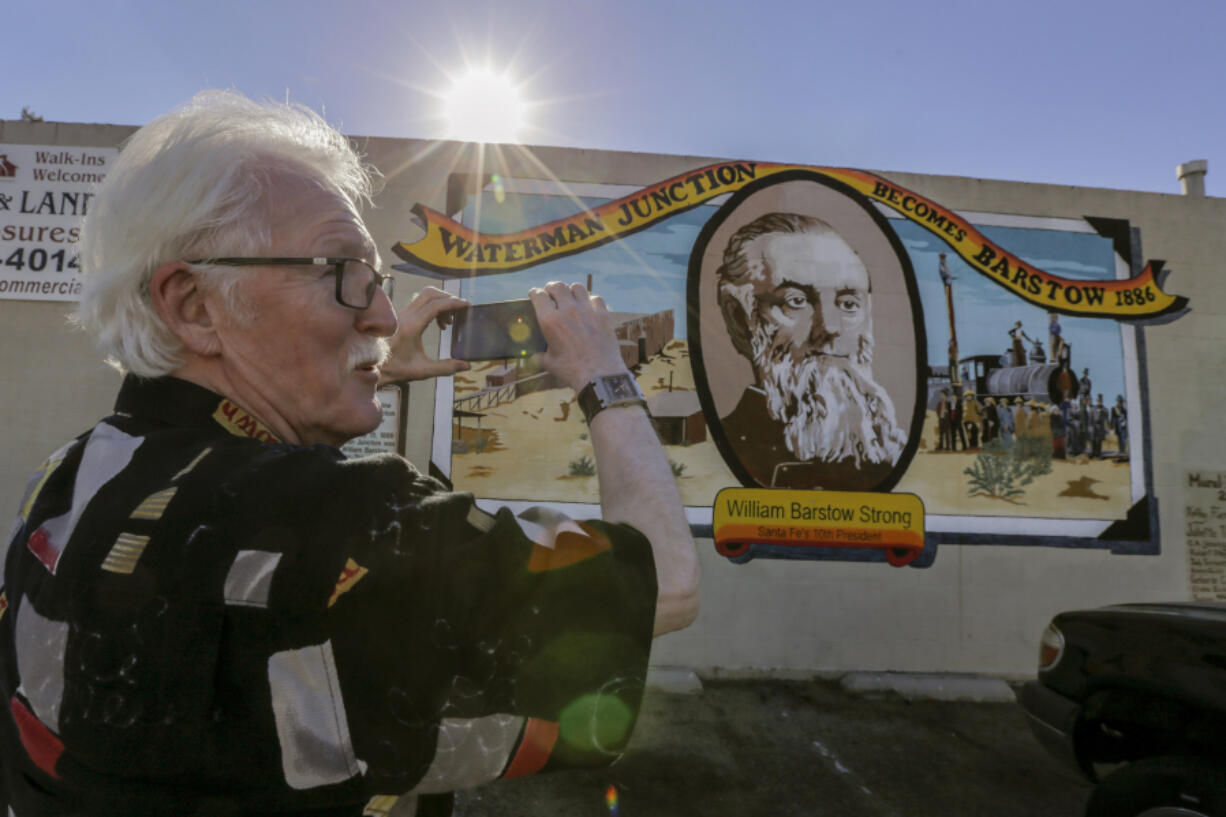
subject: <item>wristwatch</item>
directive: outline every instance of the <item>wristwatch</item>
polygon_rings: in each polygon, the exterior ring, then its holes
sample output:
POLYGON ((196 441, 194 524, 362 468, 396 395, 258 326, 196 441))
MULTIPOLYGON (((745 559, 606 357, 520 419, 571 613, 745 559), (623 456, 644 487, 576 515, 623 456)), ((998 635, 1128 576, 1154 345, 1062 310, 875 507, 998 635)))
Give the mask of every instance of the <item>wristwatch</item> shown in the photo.
POLYGON ((594 416, 603 410, 612 407, 628 405, 639 405, 646 409, 647 403, 643 394, 633 376, 627 373, 598 376, 580 390, 577 396, 578 404, 586 420, 590 424, 594 416))

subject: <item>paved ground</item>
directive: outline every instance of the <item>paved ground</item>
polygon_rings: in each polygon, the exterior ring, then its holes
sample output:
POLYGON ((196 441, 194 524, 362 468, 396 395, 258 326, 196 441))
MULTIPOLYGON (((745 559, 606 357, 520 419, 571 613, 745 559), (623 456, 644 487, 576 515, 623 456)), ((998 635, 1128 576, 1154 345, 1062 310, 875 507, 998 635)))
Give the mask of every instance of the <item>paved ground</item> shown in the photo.
POLYGON ((572 772, 498 783, 459 795, 456 817, 834 817, 1079 817, 1089 793, 1089 784, 1051 759, 1034 740, 1016 704, 907 700, 894 693, 868 697, 847 692, 834 681, 788 682, 715 682, 707 682, 701 695, 681 695, 650 691, 630 750, 620 764, 599 772, 572 772), (617 813, 605 803, 610 783, 617 789, 617 813))

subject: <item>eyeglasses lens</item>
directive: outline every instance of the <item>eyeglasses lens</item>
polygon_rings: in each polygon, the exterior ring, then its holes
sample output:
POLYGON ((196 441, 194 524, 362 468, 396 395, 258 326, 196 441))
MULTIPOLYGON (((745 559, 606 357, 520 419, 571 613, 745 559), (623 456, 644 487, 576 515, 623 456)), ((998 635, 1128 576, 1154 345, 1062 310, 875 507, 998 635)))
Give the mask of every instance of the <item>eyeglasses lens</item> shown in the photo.
POLYGON ((383 277, 382 287, 390 299, 393 291, 392 280, 389 276, 379 276, 371 266, 362 261, 350 260, 345 262, 341 271, 341 299, 344 304, 351 307, 361 309, 369 307, 373 300, 376 287, 380 285, 379 277, 383 277))

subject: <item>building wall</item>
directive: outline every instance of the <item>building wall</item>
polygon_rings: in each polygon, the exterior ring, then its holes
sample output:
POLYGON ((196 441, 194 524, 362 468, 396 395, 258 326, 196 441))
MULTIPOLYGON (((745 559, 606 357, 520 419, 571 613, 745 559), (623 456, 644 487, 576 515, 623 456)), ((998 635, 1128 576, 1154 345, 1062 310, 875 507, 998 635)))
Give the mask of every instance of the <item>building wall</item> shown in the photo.
MULTIPOLYGON (((1171 273, 1165 289, 1189 297, 1191 312, 1175 322, 1146 329, 1143 362, 1147 370, 1154 488, 1160 517, 1161 553, 1131 557, 1098 550, 943 544, 933 565, 923 570, 891 568, 881 563, 756 561, 736 565, 717 555, 709 539, 700 541, 703 612, 695 626, 659 640, 653 662, 730 673, 866 670, 948 671, 1024 675, 1033 671, 1038 635, 1048 619, 1059 610, 1118 602, 1189 598, 1183 512, 1189 469, 1226 471, 1226 435, 1221 434, 1219 413, 1226 402, 1226 293, 1220 265, 1226 250, 1226 200, 882 171, 889 179, 956 210, 1077 218, 1088 215, 1126 219, 1141 231, 1144 258, 1164 258, 1171 273)), ((65 322, 71 304, 0 300, 0 415, 7 418, 0 435, 6 458, 0 468, 0 491, 13 511, 27 476, 47 454, 108 412, 119 381, 86 339, 65 322)), ((509 178, 538 176, 537 160, 563 181, 645 186, 706 163, 708 159, 549 148, 487 152, 483 160, 471 146, 446 143, 433 147, 415 140, 359 140, 385 176, 385 186, 367 219, 380 249, 419 234, 408 213, 414 203, 454 213, 464 184, 448 183, 449 170, 493 173, 509 178)), ((115 146, 131 130, 114 126, 0 122, 0 143, 115 146)), ((423 467, 430 455, 435 386, 425 382, 410 387, 407 455, 423 467)), ((398 305, 426 279, 398 287, 398 305)))

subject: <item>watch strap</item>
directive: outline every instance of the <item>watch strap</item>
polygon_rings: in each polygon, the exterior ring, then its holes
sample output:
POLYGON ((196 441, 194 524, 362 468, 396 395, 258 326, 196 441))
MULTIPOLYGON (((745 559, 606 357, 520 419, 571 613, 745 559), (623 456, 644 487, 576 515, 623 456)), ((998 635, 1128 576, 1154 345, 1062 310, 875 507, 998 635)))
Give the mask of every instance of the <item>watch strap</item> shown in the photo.
POLYGON ((643 394, 633 376, 627 373, 604 375, 593 379, 578 392, 577 401, 586 421, 590 424, 594 416, 605 409, 619 406, 639 405, 646 409, 647 403, 643 394))

